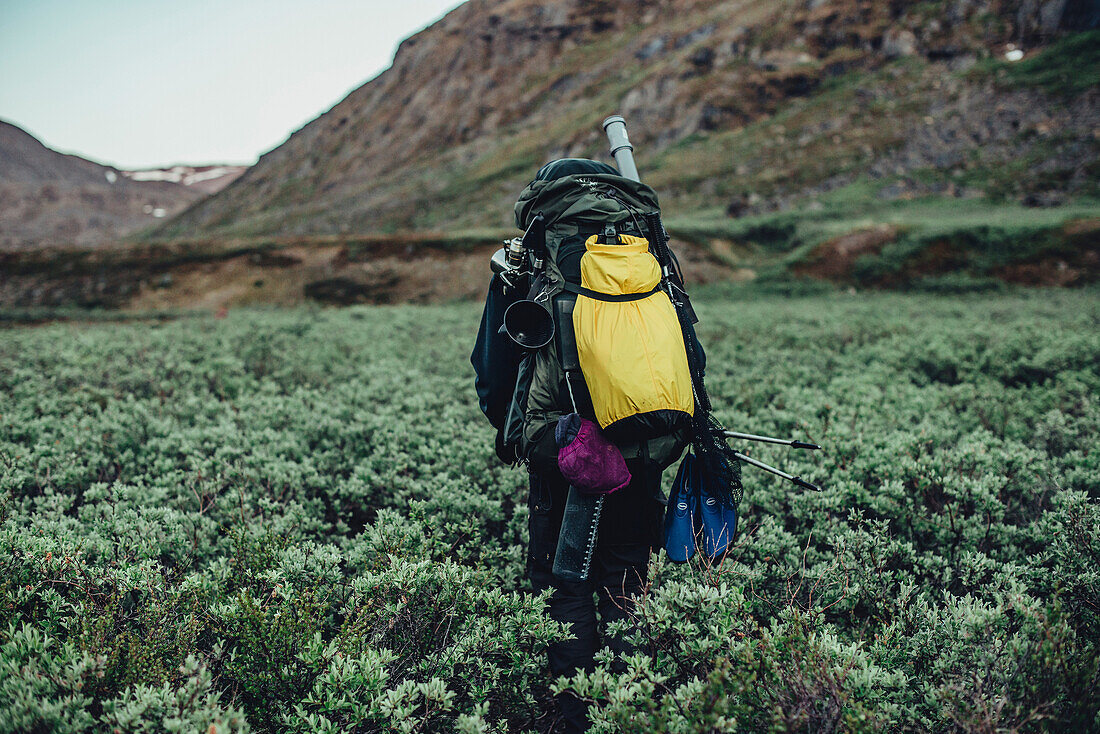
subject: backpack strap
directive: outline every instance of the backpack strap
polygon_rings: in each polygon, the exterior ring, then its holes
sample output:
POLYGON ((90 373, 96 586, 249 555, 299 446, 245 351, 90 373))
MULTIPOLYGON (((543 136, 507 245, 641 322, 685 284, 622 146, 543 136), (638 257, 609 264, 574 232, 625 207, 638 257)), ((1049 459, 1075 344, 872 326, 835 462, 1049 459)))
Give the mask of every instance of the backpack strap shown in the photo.
POLYGON ((630 302, 644 299, 660 291, 661 287, 660 283, 652 289, 646 292, 623 294, 606 294, 583 287, 566 281, 563 286, 564 290, 570 293, 581 295, 601 301, 608 302, 630 302))
POLYGON ((576 302, 576 295, 567 289, 570 284, 566 283, 567 294, 559 295, 554 302, 554 313, 557 323, 556 336, 560 363, 565 376, 566 385, 574 411, 589 417, 594 415, 590 395, 580 367, 579 357, 573 325, 573 312, 576 302))

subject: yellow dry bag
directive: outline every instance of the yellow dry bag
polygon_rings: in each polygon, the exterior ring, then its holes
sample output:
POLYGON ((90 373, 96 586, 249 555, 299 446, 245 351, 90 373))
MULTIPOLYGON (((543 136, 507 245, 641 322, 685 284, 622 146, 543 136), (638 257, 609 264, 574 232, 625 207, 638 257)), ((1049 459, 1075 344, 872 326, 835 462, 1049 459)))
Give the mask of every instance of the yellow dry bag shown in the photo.
POLYGON ((617 441, 641 440, 667 434, 688 423, 695 407, 684 339, 674 306, 660 286, 661 271, 644 238, 619 234, 620 244, 603 244, 595 234, 585 242, 586 253, 581 257, 581 285, 572 317, 581 371, 590 393, 597 421, 607 435, 617 441))

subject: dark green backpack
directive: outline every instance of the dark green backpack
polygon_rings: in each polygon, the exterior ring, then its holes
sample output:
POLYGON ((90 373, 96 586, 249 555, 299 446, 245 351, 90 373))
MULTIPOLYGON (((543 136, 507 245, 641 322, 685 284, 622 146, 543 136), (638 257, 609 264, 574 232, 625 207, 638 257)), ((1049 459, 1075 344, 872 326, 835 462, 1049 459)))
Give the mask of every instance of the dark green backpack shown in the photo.
MULTIPOLYGON (((554 349, 563 374, 546 374, 541 377, 552 381, 559 378, 566 381, 582 415, 590 412, 591 404, 576 359, 576 348, 572 340, 571 309, 577 297, 566 290, 566 284, 581 285, 580 262, 585 250, 585 241, 592 235, 634 235, 654 241, 647 229, 646 216, 659 211, 658 197, 650 187, 619 175, 611 166, 586 159, 562 159, 545 165, 521 194, 515 206, 516 226, 525 232, 539 213, 544 219, 546 264, 537 289, 552 304, 558 335, 545 349, 554 349)), ((541 395, 534 368, 535 354, 529 354, 521 365, 508 422, 501 432, 505 446, 519 445, 523 432, 522 422, 530 394, 541 395)), ((661 464, 674 460, 682 449, 687 434, 678 433, 633 449, 642 451, 661 464)))

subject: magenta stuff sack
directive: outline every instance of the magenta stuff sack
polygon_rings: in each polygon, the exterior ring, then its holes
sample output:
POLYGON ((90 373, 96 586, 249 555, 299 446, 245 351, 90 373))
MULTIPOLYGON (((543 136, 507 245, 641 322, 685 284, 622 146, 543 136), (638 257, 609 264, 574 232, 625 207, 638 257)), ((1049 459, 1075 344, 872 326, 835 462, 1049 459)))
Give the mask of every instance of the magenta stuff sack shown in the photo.
POLYGON ((630 482, 631 476, 620 450, 603 436, 594 422, 573 413, 560 418, 555 431, 555 437, 559 447, 558 466, 563 476, 581 491, 592 494, 608 494, 626 487, 630 482))

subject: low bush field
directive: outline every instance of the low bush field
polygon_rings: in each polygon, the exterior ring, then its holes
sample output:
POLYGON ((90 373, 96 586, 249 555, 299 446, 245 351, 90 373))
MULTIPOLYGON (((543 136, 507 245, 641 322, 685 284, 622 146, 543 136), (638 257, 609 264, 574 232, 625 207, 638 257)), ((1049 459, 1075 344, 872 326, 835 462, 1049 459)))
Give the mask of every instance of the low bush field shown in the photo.
POLYGON ((1100 298, 1095 290, 952 296, 823 294, 791 299, 751 290, 715 289, 697 297, 711 394, 727 427, 818 442, 816 455, 754 444, 751 454, 826 487, 812 494, 747 466, 739 542, 721 565, 654 563, 651 584, 632 625, 639 652, 624 661, 602 654, 594 672, 550 682, 544 647, 566 632, 546 618, 524 581, 525 472, 496 463, 491 430, 477 409, 468 359, 479 315, 478 305, 231 311, 227 318, 15 327, 0 331, 0 731, 331 731, 547 731, 552 725, 552 692, 568 687, 593 700, 594 731, 1082 731, 1100 728, 1100 451, 1100 298))

